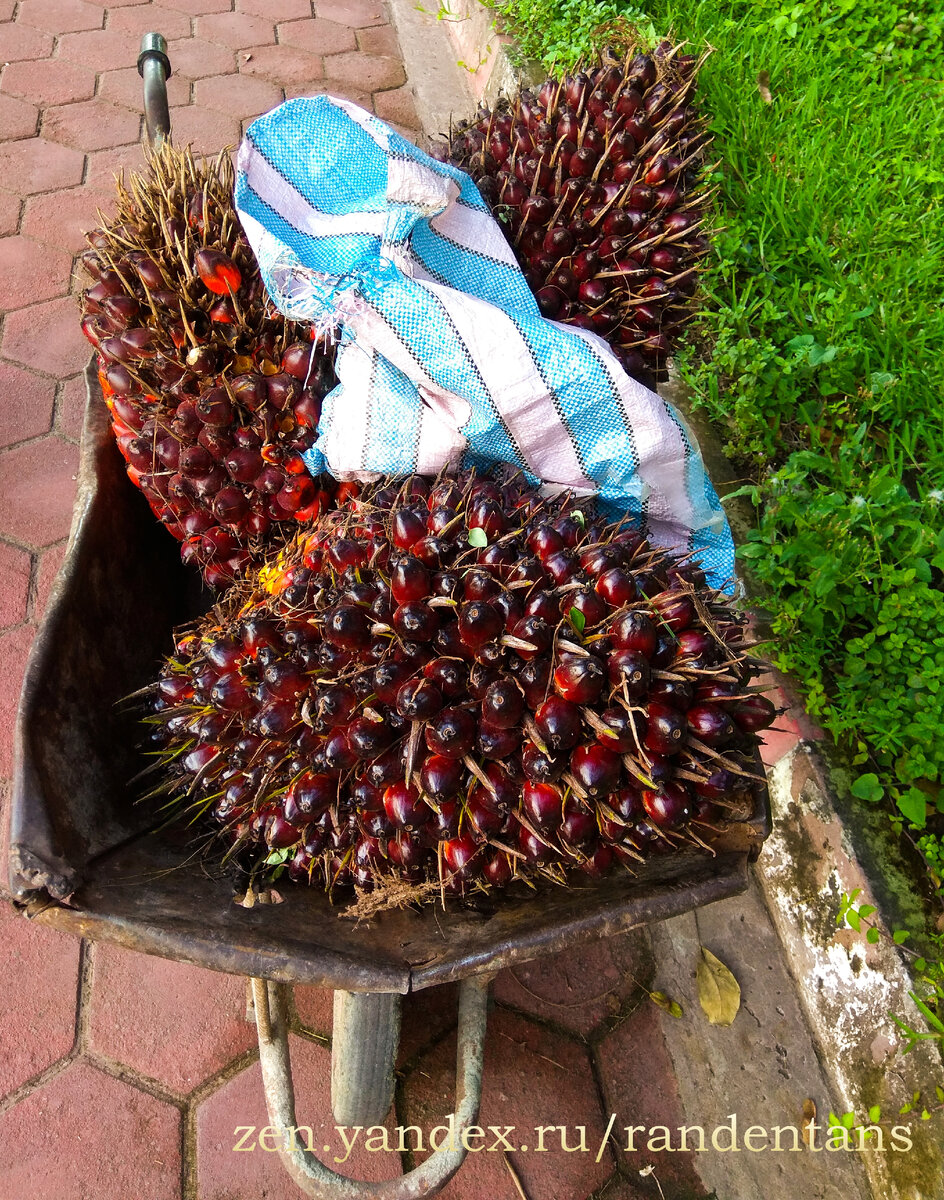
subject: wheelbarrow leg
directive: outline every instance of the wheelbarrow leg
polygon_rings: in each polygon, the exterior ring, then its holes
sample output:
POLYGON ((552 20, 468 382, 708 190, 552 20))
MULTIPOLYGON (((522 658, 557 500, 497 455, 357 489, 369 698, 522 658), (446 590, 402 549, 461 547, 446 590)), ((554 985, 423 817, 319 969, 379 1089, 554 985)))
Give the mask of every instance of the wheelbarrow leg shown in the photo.
POLYGON ((336 990, 334 994, 334 1012, 332 1032, 332 1066, 331 1095, 334 1118, 337 1125, 369 1127, 383 1123, 393 1101, 395 1058, 399 1041, 401 998, 398 993, 358 993, 336 990))
POLYGON ((466 1154, 462 1136, 464 1131, 476 1122, 480 1102, 489 977, 480 977, 463 981, 460 988, 455 1119, 455 1138, 450 1137, 422 1164, 399 1178, 378 1182, 359 1182, 340 1176, 322 1164, 305 1145, 304 1128, 297 1125, 289 1052, 284 987, 254 977, 252 984, 262 1072, 270 1127, 279 1131, 281 1143, 279 1153, 286 1170, 303 1192, 314 1200, 416 1200, 437 1194, 461 1166, 466 1154))

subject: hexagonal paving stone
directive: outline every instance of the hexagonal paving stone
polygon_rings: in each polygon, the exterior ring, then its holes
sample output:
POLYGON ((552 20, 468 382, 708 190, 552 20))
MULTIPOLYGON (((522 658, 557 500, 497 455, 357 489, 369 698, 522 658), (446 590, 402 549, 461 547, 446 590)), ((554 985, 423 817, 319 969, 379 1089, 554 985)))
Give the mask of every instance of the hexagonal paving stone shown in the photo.
POLYGON ((47 59, 39 71, 33 63, 12 63, 4 68, 1 87, 4 92, 45 105, 51 105, 91 98, 95 90, 95 73, 81 64, 61 59, 47 59))
POLYGON ((396 33, 391 25, 380 25, 358 29, 356 34, 358 49, 369 54, 400 56, 400 48, 396 33))
POLYGON ((237 147, 241 139, 241 129, 238 121, 222 113, 196 105, 170 109, 171 123, 174 140, 180 146, 190 144, 196 154, 216 155, 227 146, 237 147))
POLYGON ((374 111, 381 119, 407 129, 418 131, 422 126, 416 111, 412 88, 408 84, 402 87, 374 94, 374 111))
POLYGON ((246 14, 222 13, 199 17, 196 22, 196 33, 199 37, 234 50, 273 41, 274 22, 246 14))
POLYGON ((26 365, 56 377, 72 375, 83 368, 91 353, 91 347, 81 331, 73 298, 65 297, 11 312, 5 317, 3 337, 0 353, 9 360, 26 365))
POLYGON ((76 446, 52 435, 0 453, 0 531, 23 543, 38 547, 48 545, 66 535, 69 530, 76 487, 78 452, 76 446))
POLYGON ((73 257, 66 252, 22 236, 14 236, 0 240, 0 309, 8 311, 42 300, 65 294, 68 290, 73 257))
POLYGON ((54 40, 47 34, 23 24, 9 22, 0 26, 0 62, 10 62, 26 60, 35 60, 45 58, 51 54, 54 40))
POLYGON ((404 83, 406 78, 402 62, 398 57, 369 55, 358 52, 334 55, 326 59, 325 68, 328 75, 344 80, 351 86, 372 92, 398 87, 404 83))
POLYGON ((26 618, 32 565, 29 554, 0 540, 0 629, 6 629, 17 624, 26 618))
POLYGON ((313 986, 299 985, 294 987, 293 994, 296 1014, 302 1027, 314 1033, 330 1036, 333 1022, 333 990, 313 986))
POLYGON ((10 140, 35 136, 38 125, 38 110, 31 104, 23 100, 7 95, 0 94, 0 140, 10 140))
POLYGON ((173 9, 151 3, 125 7, 117 10, 109 16, 108 28, 134 34, 140 38, 144 33, 158 30, 167 40, 188 37, 192 29, 189 15, 173 9))
MULTIPOLYGON (((19 625, 0 636, 0 660, 3 664, 3 672, 0 678, 0 727, 7 731, 7 735, 0 739, 0 779, 7 780, 13 776, 13 739, 10 733, 14 727, 23 677, 36 629, 33 625, 19 625)), ((52 1059, 45 1060, 37 1070, 43 1069, 67 1051, 60 1052, 58 1048, 52 1059)), ((73 989, 71 1003, 74 1009, 75 993, 73 989)), ((0 1053, 5 1052, 5 1047, 0 1044, 0 1053)), ((4 1068, 0 1062, 0 1078, 4 1068)), ((20 1083, 30 1075, 25 1075, 20 1083)))
MULTIPOLYGON (((515 1125, 513 1163, 528 1196, 583 1199, 602 1185, 613 1172, 613 1154, 606 1148, 599 1163, 594 1161, 606 1127, 590 1062, 583 1048, 562 1035, 555 1035, 530 1022, 501 1011, 490 1013, 485 1055, 480 1127, 515 1125), (568 1152, 562 1149, 560 1131, 546 1135, 544 1152, 536 1153, 535 1127, 566 1125, 568 1146, 579 1147, 583 1126, 588 1152, 568 1152)), ((401 1123, 418 1125, 427 1133, 455 1109, 455 1035, 451 1035, 421 1057, 406 1081, 404 1111, 399 1114, 401 1123)), ((470 1153, 458 1174, 440 1194, 446 1200, 479 1200, 486 1196, 500 1200, 518 1200, 500 1152, 470 1153)), ((485 1148, 495 1140, 491 1135, 484 1142, 485 1148)))
POLYGON ((0 21, 8 21, 13 19, 16 4, 16 0, 0 0, 0 21))
POLYGON ((43 121, 43 133, 48 138, 85 151, 98 150, 138 142, 141 131, 141 115, 95 97, 91 100, 47 109, 43 121))
POLYGON ((494 990, 496 999, 548 1021, 564 1026, 586 1036, 607 1019, 619 1013, 624 1003, 634 992, 638 993, 652 972, 652 959, 647 935, 641 930, 634 930, 624 935, 598 940, 577 948, 503 971, 496 980, 494 990))
MULTIPOLYGON (((138 113, 142 111, 143 101, 142 78, 135 66, 104 72, 99 78, 98 97, 114 104, 122 105, 138 113)), ((182 105, 190 102, 191 94, 191 79, 176 69, 176 64, 173 64, 172 76, 166 81, 168 101, 172 105, 182 105)))
POLYGON ((123 173, 142 170, 145 163, 142 145, 130 145, 93 152, 87 155, 86 180, 86 187, 93 187, 99 190, 107 190, 109 194, 109 202, 105 207, 106 213, 114 208, 114 190, 116 177, 123 173))
POLYGON ((192 16, 232 11, 232 0, 164 0, 164 6, 187 13, 192 16))
POLYGON ((311 17, 312 11, 310 0, 236 0, 236 11, 242 13, 262 17, 276 21, 283 21, 311 17))
POLYGON ((76 62, 97 71, 104 71, 122 63, 136 63, 139 51, 139 38, 133 35, 110 29, 63 34, 58 41, 58 52, 60 58, 76 62))
POLYGON ((254 1029, 246 1020, 246 988, 245 979, 106 945, 96 947, 89 1012, 89 1049, 125 1065, 179 1093, 187 1094, 257 1043, 254 1029))
MULTIPOLYGON (((653 1154, 646 1151, 644 1142, 635 1139, 636 1152, 628 1153, 627 1127, 640 1124, 648 1130, 662 1124, 673 1130, 686 1123, 671 1058, 662 1033, 660 1011, 647 1000, 596 1048, 596 1057, 608 1110, 617 1114, 615 1141, 623 1168, 632 1176, 652 1160, 653 1154)), ((676 1151, 657 1155, 659 1181, 667 1195, 705 1195, 696 1169, 694 1151, 676 1151)))
POLYGON ((331 78, 313 82, 303 89, 292 89, 286 88, 286 98, 292 98, 297 95, 308 95, 326 94, 343 98, 364 108, 367 112, 371 112, 372 102, 371 94, 351 86, 343 79, 331 78))
POLYGON ((75 150, 41 138, 31 138, 0 145, 0 179, 17 180, 17 191, 23 195, 72 186, 81 182, 83 170, 83 156, 75 150))
POLYGON ((78 374, 62 384, 56 412, 56 430, 62 436, 77 441, 81 436, 87 401, 87 392, 84 374, 78 374))
POLYGON ((75 253, 86 248, 85 233, 98 225, 97 209, 107 212, 115 207, 115 190, 111 180, 106 184, 96 181, 77 188, 34 196, 27 199, 21 227, 24 234, 39 241, 58 246, 75 253))
POLYGON ((278 27, 278 36, 280 45, 293 46, 320 55, 331 55, 356 48, 356 37, 352 30, 334 21, 321 19, 309 19, 281 23, 278 27))
MULTIPOLYGON (((241 1134, 234 1133, 237 1125, 254 1125, 260 1131, 268 1125, 260 1068, 257 1063, 228 1081, 199 1106, 197 1113, 197 1168, 200 1200, 233 1200, 237 1197, 263 1196, 268 1200, 297 1200, 299 1191, 280 1164, 278 1155, 258 1147, 250 1153, 232 1151, 241 1134)), ((340 1174, 368 1181, 399 1177, 401 1170, 399 1156, 391 1151, 365 1151, 361 1141, 344 1164, 331 1161, 345 1154, 330 1111, 330 1052, 325 1048, 290 1034, 290 1044, 300 1144, 307 1146, 306 1126, 312 1130, 312 1147, 315 1153, 340 1174), (324 1145, 332 1147, 326 1154, 324 1145)))
POLYGON ((22 203, 20 197, 12 193, 0 190, 0 236, 5 236, 16 231, 19 225, 22 203))
POLYGON ((20 0, 17 16, 18 23, 30 26, 56 36, 69 32, 103 28, 104 10, 102 6, 77 0, 20 0))
POLYGON ((240 74, 219 76, 197 81, 194 86, 194 102, 243 120, 267 111, 281 103, 283 98, 282 88, 268 81, 240 74))
POLYGON ((119 1197, 145 1197, 149 1200, 180 1200, 180 1112, 172 1106, 107 1075, 82 1061, 76 1062, 0 1117, 0 1173, 7 1196, 46 1200, 64 1200, 65 1196, 85 1200, 115 1200, 119 1197))
MULTIPOLYGON (((7 1095, 69 1053, 74 1043, 80 944, 78 940, 45 928, 19 914, 6 904, 0 904, 0 938, 4 947, 4 986, 0 991, 0 1096, 7 1095)), ((9 638, 3 638, 0 646, 5 646, 9 638)))
POLYGON ((210 76, 236 71, 236 59, 233 51, 209 41, 199 38, 189 38, 168 43, 168 54, 174 70, 193 80, 210 76))
POLYGON ((323 63, 320 56, 295 47, 280 44, 250 48, 239 53, 239 69, 241 75, 258 76, 269 79, 283 87, 301 87, 322 79, 324 75, 323 63))
POLYGON ((315 10, 317 17, 325 17, 353 28, 359 28, 370 25, 384 23, 386 19, 383 6, 378 0, 320 0, 315 1, 315 10))
POLYGON ((11 363, 0 360, 0 446, 6 446, 48 432, 52 422, 55 384, 52 380, 42 378, 11 363))

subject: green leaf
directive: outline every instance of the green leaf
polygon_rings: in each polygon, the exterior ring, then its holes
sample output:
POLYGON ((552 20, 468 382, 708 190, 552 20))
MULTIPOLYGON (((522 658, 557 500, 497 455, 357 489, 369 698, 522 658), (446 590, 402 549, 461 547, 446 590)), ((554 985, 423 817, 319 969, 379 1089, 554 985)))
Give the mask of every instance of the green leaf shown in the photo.
POLYGON ((879 1105, 872 1105, 868 1111, 868 1118, 871 1123, 876 1124, 881 1118, 881 1109, 879 1105))
POLYGON ((264 865, 277 866, 287 861, 291 853, 288 848, 273 849, 264 860, 264 865))
POLYGON ((917 828, 924 829, 926 822, 927 800, 923 792, 911 786, 907 791, 897 797, 896 802, 899 809, 908 821, 917 828))
POLYGON ((568 614, 570 622, 576 632, 582 634, 586 625, 586 619, 585 614, 575 607, 571 607, 568 614))
POLYGON ((727 966, 708 950, 702 946, 702 956, 697 966, 696 979, 699 1001, 710 1023, 721 1026, 730 1026, 739 1010, 741 994, 739 984, 727 966))
POLYGON ((681 1018, 683 1011, 680 1005, 675 1001, 669 998, 664 992, 658 991, 649 993, 649 997, 651 1001, 674 1018, 681 1018))
POLYGON ((908 930, 895 930, 893 934, 893 940, 896 945, 900 945, 909 938, 910 934, 908 930))
POLYGON ((844 1114, 841 1120, 842 1126, 847 1129, 852 1129, 855 1123, 855 1116, 854 1111, 849 1111, 844 1114))
POLYGON ((468 535, 468 542, 470 546, 477 548, 485 548, 488 544, 488 539, 485 532, 482 528, 476 527, 469 530, 468 535))
POLYGON ((574 510, 571 514, 578 525, 582 528, 586 528, 586 518, 581 510, 574 510))
POLYGON ((850 789, 853 795, 860 799, 873 803, 880 801, 884 795, 884 789, 880 783, 876 774, 871 772, 859 776, 853 783, 850 789))
POLYGON ((874 927, 870 927, 867 931, 866 935, 866 939, 869 944, 876 944, 880 939, 880 934, 878 929, 874 927))

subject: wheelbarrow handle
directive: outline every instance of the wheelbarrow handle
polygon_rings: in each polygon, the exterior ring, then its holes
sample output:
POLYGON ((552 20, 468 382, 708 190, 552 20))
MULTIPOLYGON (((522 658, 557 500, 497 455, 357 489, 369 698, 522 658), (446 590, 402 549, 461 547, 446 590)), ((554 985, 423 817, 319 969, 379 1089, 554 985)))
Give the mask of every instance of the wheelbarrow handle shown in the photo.
POLYGON ((171 65, 167 53, 167 42, 161 34, 153 32, 143 34, 137 65, 139 73, 143 77, 144 105, 148 140, 153 147, 170 136, 170 120, 167 97, 166 80, 171 76, 171 65))
POLYGON ((311 1200, 417 1200, 437 1194, 461 1166, 467 1152, 462 1135, 477 1119, 481 1095, 483 1058, 487 1018, 488 989, 491 976, 466 979, 460 984, 457 1064, 457 1091, 453 1135, 423 1163, 399 1178, 376 1182, 359 1182, 332 1172, 298 1142, 305 1140, 298 1137, 288 1040, 284 986, 253 977, 252 985, 262 1073, 270 1126, 278 1130, 282 1138, 279 1153, 286 1171, 311 1200))

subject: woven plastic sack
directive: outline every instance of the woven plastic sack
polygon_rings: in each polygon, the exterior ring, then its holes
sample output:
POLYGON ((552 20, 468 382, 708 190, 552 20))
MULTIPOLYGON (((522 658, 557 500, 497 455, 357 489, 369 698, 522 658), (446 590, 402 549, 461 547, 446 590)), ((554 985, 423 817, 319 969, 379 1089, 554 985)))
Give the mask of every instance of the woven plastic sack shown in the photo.
POLYGON ((656 394, 628 376, 601 337, 544 319, 506 241, 468 175, 427 155, 376 118, 347 101, 323 96, 288 101, 251 124, 240 147, 235 201, 273 303, 289 317, 338 331, 337 386, 324 401, 317 442, 306 458, 313 474, 327 468, 338 478, 372 479, 381 474, 434 473, 448 463, 486 468, 498 462, 516 464, 530 480, 592 496, 609 518, 636 515, 655 544, 697 554, 713 586, 730 587, 734 561, 731 534, 692 437, 678 413, 656 394))

